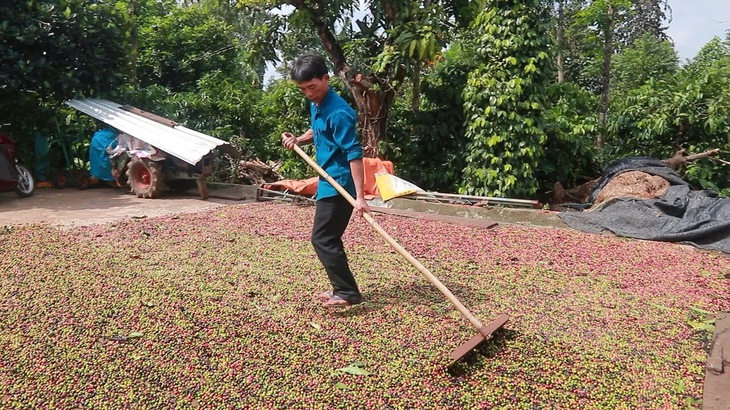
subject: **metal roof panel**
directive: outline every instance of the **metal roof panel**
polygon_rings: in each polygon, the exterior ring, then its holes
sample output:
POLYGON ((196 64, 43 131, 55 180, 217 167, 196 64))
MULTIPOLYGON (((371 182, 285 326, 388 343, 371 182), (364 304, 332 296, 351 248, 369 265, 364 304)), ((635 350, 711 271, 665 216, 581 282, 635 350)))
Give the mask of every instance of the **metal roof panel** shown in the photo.
POLYGON ((167 126, 126 110, 119 104, 103 99, 86 98, 67 101, 66 104, 111 126, 123 132, 141 140, 166 153, 193 165, 197 164, 203 157, 215 148, 230 143, 176 124, 174 127, 167 126))

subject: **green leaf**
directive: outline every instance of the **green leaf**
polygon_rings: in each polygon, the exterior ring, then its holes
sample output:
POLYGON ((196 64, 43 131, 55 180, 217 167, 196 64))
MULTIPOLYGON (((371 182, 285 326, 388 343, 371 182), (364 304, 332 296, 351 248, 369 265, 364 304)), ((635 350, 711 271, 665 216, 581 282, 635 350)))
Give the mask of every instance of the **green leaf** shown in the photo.
POLYGON ((686 385, 684 381, 685 380, 681 380, 675 384, 674 389, 675 393, 681 394, 682 393, 686 390, 686 385))
POLYGON ((335 384, 335 387, 341 390, 350 390, 350 387, 345 384, 341 382, 339 382, 335 384))
POLYGON ((690 311, 691 310, 697 313, 705 315, 713 315, 713 312, 711 312, 695 307, 690 307, 690 311))
POLYGON ((414 52, 417 45, 418 45, 418 41, 416 40, 412 40, 409 46, 409 57, 413 57, 414 52))
POLYGON ((139 332, 132 332, 134 333, 130 333, 127 337, 129 339, 134 339, 143 337, 143 333, 139 332))
POLYGON ((337 369, 335 370, 337 371, 353 375, 366 376, 371 374, 367 371, 361 368, 362 363, 355 362, 346 367, 337 369))
POLYGON ((665 310, 663 311, 669 310, 671 309, 663 305, 651 303, 653 304, 650 305, 660 310, 665 310))

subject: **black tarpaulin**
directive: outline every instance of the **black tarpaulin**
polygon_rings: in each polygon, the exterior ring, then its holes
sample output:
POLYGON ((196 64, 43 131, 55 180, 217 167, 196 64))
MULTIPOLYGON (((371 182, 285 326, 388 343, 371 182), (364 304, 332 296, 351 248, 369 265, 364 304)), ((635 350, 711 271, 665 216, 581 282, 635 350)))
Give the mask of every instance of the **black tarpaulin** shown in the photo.
POLYGON ((569 227, 587 232, 598 233, 607 231, 620 236, 649 240, 688 243, 704 249, 710 249, 730 253, 730 198, 719 198, 714 191, 691 191, 689 185, 671 185, 662 198, 650 200, 627 198, 609 200, 586 212, 563 212, 558 215, 569 227))

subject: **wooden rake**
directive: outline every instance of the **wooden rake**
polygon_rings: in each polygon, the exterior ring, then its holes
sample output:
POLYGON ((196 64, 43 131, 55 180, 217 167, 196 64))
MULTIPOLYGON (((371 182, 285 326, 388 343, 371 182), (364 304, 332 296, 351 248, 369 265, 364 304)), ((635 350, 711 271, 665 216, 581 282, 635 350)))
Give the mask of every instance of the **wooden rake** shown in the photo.
MULTIPOLYGON (((424 275, 457 309, 479 332, 474 336, 451 353, 453 361, 452 365, 466 356, 484 342, 490 338, 494 332, 503 327, 509 319, 508 314, 501 314, 489 324, 482 324, 457 298, 441 281, 407 251, 393 238, 368 214, 364 212, 363 217, 394 249, 404 257, 424 275)), ((356 200, 324 170, 297 145, 293 145, 293 149, 300 156, 328 182, 355 208, 356 200)))

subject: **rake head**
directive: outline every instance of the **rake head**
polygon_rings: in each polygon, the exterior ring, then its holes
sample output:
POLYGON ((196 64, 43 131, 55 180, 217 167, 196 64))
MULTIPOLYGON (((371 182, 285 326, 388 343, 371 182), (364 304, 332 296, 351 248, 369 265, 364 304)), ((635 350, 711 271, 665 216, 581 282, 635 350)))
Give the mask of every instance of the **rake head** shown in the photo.
POLYGON ((480 328, 479 333, 474 336, 451 353, 453 361, 450 367, 463 358, 468 355, 481 344, 491 338, 493 333, 503 327, 509 319, 508 314, 502 314, 490 323, 484 325, 480 328))

